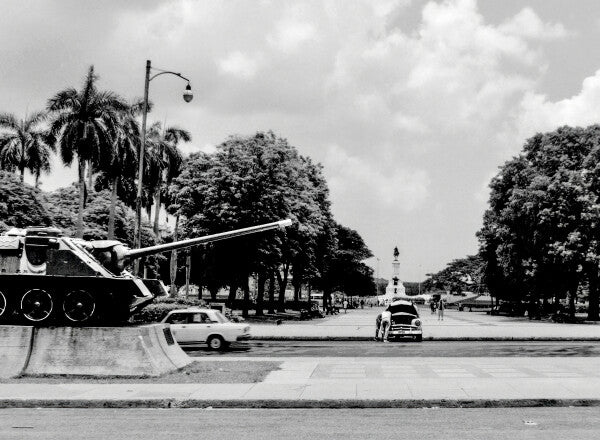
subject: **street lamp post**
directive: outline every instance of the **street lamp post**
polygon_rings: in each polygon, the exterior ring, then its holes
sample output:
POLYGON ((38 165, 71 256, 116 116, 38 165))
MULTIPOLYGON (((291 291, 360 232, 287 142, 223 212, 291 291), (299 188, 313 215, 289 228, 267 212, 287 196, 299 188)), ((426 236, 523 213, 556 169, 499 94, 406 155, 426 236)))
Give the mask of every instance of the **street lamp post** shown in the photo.
MULTIPOLYGON (((189 79, 179 73, 157 69, 158 73, 151 76, 151 61, 147 59, 146 66, 142 122, 141 142, 139 147, 138 162, 138 180, 136 202, 136 220, 134 232, 134 248, 141 248, 141 219, 143 184, 144 160, 145 152, 146 130, 148 106, 149 85, 151 81, 159 75, 168 74, 176 76, 188 82, 183 95, 184 101, 189 103, 193 98, 189 79)), ((139 275, 139 259, 136 259, 134 266, 134 274, 139 275)))

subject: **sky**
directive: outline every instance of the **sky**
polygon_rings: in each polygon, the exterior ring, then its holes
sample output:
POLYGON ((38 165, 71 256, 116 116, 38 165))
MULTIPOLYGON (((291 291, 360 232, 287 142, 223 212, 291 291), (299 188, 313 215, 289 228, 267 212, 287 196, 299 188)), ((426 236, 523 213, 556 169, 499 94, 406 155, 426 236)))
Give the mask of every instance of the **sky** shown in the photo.
MULTIPOLYGON (((588 126, 600 120, 600 2, 593 0, 562 1, 558 0, 458 0, 436 1, 398 0, 340 0, 336 1, 236 0, 219 1, 115 0, 5 0, 0 21, 0 111, 22 116, 44 108, 48 98, 66 87, 79 87, 91 64, 100 76, 98 88, 112 90, 129 99, 142 97, 146 59, 155 67, 181 73, 190 79, 195 98, 188 105, 181 99, 185 83, 174 76, 162 75, 150 83, 150 98, 155 106, 148 119, 182 127, 192 132, 193 141, 182 148, 184 152, 211 151, 232 134, 251 135, 260 130, 273 130, 304 154, 323 164, 336 220, 358 231, 375 256, 368 261, 379 277, 390 278, 393 247, 400 247, 401 280, 416 281, 444 268, 448 261, 478 252, 477 236, 487 204, 489 181, 532 135, 564 125, 588 126)), ((76 181, 76 169, 62 168, 57 159, 52 175, 42 177, 42 189, 51 190, 76 181)))

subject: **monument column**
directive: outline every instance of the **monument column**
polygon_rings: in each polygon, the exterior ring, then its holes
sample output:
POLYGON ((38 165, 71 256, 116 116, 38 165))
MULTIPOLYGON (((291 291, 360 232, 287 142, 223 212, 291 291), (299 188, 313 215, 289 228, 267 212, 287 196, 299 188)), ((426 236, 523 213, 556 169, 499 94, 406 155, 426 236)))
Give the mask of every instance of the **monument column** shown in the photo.
POLYGON ((402 283, 400 279, 400 269, 399 252, 398 247, 395 247, 393 255, 394 259, 392 263, 392 276, 386 288, 386 293, 383 300, 387 303, 391 302, 395 296, 405 296, 405 288, 402 283))

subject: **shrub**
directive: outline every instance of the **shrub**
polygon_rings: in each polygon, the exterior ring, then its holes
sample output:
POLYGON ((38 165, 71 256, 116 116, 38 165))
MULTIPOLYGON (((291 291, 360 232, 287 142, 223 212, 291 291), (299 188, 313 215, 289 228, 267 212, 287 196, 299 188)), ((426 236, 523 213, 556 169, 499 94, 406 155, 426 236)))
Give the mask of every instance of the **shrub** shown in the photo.
POLYGON ((132 316, 132 322, 138 324, 160 322, 170 311, 194 306, 201 307, 205 306, 205 302, 197 299, 173 298, 165 298, 155 299, 154 303, 147 306, 136 314, 132 316))
POLYGON ((21 183, 19 177, 8 172, 0 171, 0 214, 0 226, 3 230, 9 227, 23 228, 31 226, 51 226, 52 220, 43 203, 43 196, 40 191, 28 185, 21 183))

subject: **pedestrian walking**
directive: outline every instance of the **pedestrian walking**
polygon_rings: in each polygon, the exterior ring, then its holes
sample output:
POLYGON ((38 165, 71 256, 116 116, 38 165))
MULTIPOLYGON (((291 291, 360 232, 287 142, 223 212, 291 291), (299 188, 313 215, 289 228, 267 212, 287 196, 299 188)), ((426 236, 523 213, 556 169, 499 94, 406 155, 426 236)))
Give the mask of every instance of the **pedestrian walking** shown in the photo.
POLYGON ((435 301, 431 300, 430 303, 431 314, 434 314, 436 310, 436 308, 435 301))
POLYGON ((391 318, 392 314, 387 307, 385 311, 382 312, 381 317, 381 337, 384 342, 389 342, 388 337, 389 330, 391 325, 391 318))
POLYGON ((346 315, 347 311, 348 305, 348 300, 346 299, 344 299, 343 304, 344 312, 346 315))
POLYGON ((364 309, 364 300, 361 299, 360 303, 361 309, 364 309))
POLYGON ((380 330, 381 326, 382 319, 382 315, 383 314, 379 313, 376 318, 376 323, 375 340, 378 341, 379 339, 380 330))
POLYGON ((444 319, 444 315, 445 303, 443 299, 441 297, 438 303, 438 322, 439 320, 443 321, 444 319))

